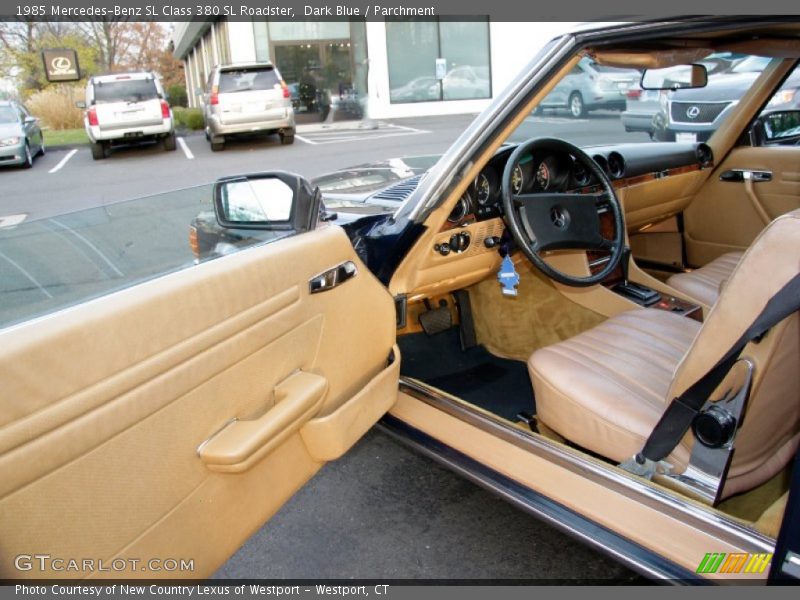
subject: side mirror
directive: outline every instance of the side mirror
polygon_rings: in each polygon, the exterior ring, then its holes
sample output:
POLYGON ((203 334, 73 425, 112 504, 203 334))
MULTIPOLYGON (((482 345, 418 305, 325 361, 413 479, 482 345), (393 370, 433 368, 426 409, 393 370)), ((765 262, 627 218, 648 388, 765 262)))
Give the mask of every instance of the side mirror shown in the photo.
POLYGON ((307 180, 298 175, 280 171, 275 171, 222 178, 215 182, 213 190, 214 206, 218 223, 224 228, 295 231, 299 233, 313 229, 316 225, 319 213, 321 194, 318 188, 313 188, 307 180))
POLYGON ((38 122, 39 119, 33 116, 27 116, 24 120, 25 124, 32 124, 38 122))
POLYGON ((757 146, 786 143, 794 143, 800 140, 800 110, 779 110, 781 111, 764 112, 757 118, 751 130, 753 145, 757 146))
POLYGON ((672 67, 653 69, 647 69, 643 72, 640 85, 643 90, 672 90, 692 88, 701 88, 706 86, 708 82, 708 73, 706 67, 700 64, 693 64, 691 65, 680 65, 672 67))
POLYGON ((87 106, 85 101, 76 101, 75 104, 76 107, 80 109, 84 110, 88 107, 87 106))

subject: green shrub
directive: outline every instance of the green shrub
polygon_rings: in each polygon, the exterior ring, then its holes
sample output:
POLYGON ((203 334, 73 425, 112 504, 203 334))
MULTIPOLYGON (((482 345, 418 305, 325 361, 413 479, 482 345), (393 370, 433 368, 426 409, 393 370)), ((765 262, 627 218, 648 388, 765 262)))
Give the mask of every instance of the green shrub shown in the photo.
POLYGON ((195 108, 173 107, 172 110, 176 128, 179 128, 191 130, 200 130, 204 129, 204 123, 202 110, 195 108))
POLYGON ((187 94, 185 86, 178 84, 176 84, 171 86, 167 89, 168 99, 171 106, 176 107, 187 107, 188 103, 187 94))

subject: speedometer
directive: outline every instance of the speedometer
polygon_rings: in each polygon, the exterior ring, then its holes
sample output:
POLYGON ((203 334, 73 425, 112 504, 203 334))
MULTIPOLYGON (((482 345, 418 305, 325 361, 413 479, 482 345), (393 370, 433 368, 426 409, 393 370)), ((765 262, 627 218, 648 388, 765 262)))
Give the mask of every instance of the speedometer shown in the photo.
POLYGON ((516 165, 512 172, 511 182, 512 192, 515 194, 519 194, 521 191, 524 183, 522 170, 520 166, 516 165))
POLYGON ((475 183, 476 193, 476 198, 479 205, 485 205, 489 200, 491 196, 491 186, 488 177, 482 172, 477 178, 475 183))
POLYGON ((551 179, 550 170, 545 161, 543 161, 539 166, 536 173, 536 181, 539 186, 542 190, 547 190, 550 184, 551 179))

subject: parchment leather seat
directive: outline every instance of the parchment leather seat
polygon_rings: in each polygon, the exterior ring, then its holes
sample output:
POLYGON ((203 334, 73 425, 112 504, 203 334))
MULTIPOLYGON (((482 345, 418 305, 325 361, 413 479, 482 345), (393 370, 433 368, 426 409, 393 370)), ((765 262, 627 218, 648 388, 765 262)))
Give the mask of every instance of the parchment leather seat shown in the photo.
MULTIPOLYGON (((743 256, 704 323, 654 309, 638 309, 624 312, 577 336, 534 352, 528 363, 535 393, 537 417, 546 425, 577 445, 620 463, 640 451, 669 402, 712 368, 761 312, 768 299, 800 271, 800 209, 772 221, 743 256)), ((800 441, 800 317, 797 312, 774 327, 760 342, 749 344, 741 354, 755 364, 748 410, 735 442, 736 449, 723 496, 755 487, 781 470, 793 456, 800 441)), ((679 474, 686 468, 694 438, 690 432, 668 458, 679 474)))
POLYGON ((687 273, 682 273, 671 276, 667 281, 668 285, 683 293, 690 299, 694 299, 708 306, 713 306, 718 298, 722 288, 728 280, 743 256, 744 252, 731 252, 722 255, 716 259, 702 267, 687 273))

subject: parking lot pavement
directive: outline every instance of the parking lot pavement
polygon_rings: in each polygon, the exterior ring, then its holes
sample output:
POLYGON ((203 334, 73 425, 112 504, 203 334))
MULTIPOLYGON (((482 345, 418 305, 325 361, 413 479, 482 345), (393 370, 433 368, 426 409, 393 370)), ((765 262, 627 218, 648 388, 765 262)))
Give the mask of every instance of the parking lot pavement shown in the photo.
POLYGON ((641 578, 614 561, 577 542, 408 448, 375 428, 341 459, 329 464, 267 523, 213 576, 217 579, 252 578, 490 579, 595 580, 645 584, 641 578))
POLYGON ((10 168, 0 170, 0 184, 3 188, 0 204, 0 217, 22 213, 32 220, 206 183, 227 175, 276 169, 293 171, 308 177, 382 158, 437 153, 443 152, 475 116, 460 116, 431 120, 423 127, 403 123, 385 124, 379 129, 347 127, 334 132, 316 126, 307 134, 314 144, 297 140, 291 146, 282 146, 277 135, 231 140, 222 152, 212 152, 202 133, 179 136, 178 147, 174 152, 165 152, 159 144, 115 149, 107 159, 94 161, 86 145, 74 150, 51 150, 29 170, 10 168))
POLYGON ((381 123, 376 121, 355 124, 343 127, 320 127, 298 132, 296 138, 305 143, 313 145, 326 144, 334 144, 348 142, 363 142, 368 143, 376 139, 414 135, 426 134, 431 132, 423 129, 391 123, 381 123))

